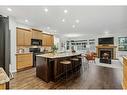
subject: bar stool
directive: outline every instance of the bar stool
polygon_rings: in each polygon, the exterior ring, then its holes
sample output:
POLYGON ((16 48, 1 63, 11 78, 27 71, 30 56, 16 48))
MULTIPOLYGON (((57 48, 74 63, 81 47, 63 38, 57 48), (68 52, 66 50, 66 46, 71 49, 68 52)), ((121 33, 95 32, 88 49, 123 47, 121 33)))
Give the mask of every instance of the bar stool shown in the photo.
POLYGON ((66 80, 67 82, 67 77, 68 69, 68 65, 72 64, 71 63, 71 61, 67 60, 62 60, 64 61, 60 61, 60 65, 61 63, 64 67, 66 76, 66 80))
POLYGON ((82 61, 82 69, 83 71, 87 70, 87 69, 89 65, 86 61, 87 59, 86 60, 86 55, 82 55, 77 58, 80 58, 82 61))
POLYGON ((73 67, 72 71, 73 69, 73 74, 78 71, 77 69, 78 67, 77 61, 78 63, 79 59, 80 58, 71 58, 72 63, 73 67), (75 70, 76 68, 76 71, 75 70))

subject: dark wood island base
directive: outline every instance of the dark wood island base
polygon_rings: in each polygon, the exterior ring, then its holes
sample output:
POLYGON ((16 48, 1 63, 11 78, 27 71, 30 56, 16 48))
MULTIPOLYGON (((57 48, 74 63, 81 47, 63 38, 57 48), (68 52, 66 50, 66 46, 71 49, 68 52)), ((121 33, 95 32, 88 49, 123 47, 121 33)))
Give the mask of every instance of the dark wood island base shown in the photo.
POLYGON ((43 80, 43 81, 48 82, 52 81, 55 82, 61 78, 66 72, 66 70, 68 74, 69 73, 72 71, 80 69, 82 61, 81 63, 81 54, 77 53, 69 53, 67 54, 63 53, 65 54, 61 53, 63 54, 59 54, 53 55, 55 54, 49 54, 37 55, 36 58, 36 76, 43 80), (64 61, 62 60, 67 60, 71 61, 71 62, 72 63, 68 65, 67 70, 64 69, 64 65, 60 64, 60 61, 64 61), (75 62, 74 62, 70 60, 73 58, 78 58, 79 60, 75 62))

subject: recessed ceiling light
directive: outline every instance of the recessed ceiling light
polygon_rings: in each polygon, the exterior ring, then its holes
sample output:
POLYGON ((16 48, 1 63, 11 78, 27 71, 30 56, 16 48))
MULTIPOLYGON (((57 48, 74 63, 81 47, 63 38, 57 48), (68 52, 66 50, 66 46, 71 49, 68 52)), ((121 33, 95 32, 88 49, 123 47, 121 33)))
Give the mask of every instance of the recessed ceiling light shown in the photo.
POLYGON ((65 15, 67 12, 68 14, 68 10, 64 10, 65 15))
POLYGON ((72 28, 75 28, 75 25, 72 25, 72 28))
POLYGON ((65 22, 65 19, 62 19, 62 22, 65 22))
POLYGON ((79 20, 78 19, 74 22, 79 23, 79 20))
POLYGON ((43 10, 46 12, 48 12, 48 9, 46 8, 43 10))
POLYGON ((7 8, 7 10, 11 12, 13 10, 11 8, 7 8))
POLYGON ((27 18, 25 21, 26 22, 28 22, 27 18))

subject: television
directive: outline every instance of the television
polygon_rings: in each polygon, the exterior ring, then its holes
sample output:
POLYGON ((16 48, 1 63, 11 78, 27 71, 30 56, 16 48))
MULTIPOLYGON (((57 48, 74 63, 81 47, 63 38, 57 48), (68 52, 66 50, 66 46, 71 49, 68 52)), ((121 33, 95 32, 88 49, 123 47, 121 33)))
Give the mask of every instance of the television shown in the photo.
POLYGON ((98 38, 98 43, 99 45, 103 45, 114 44, 114 37, 107 37, 105 38, 98 38))

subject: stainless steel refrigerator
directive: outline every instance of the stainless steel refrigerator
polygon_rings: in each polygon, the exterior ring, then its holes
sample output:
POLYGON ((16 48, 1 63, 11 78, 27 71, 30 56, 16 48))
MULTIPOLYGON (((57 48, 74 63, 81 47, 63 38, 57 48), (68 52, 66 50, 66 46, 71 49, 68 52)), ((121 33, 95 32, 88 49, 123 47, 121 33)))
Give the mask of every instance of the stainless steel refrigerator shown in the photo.
MULTIPOLYGON (((9 23, 9 18, 7 17, 3 17, 5 16, 0 15, 0 67, 4 67, 3 68, 9 77, 9 71, 10 57, 10 38, 9 23)), ((9 89, 9 83, 7 83, 6 86, 7 89, 9 89)))

